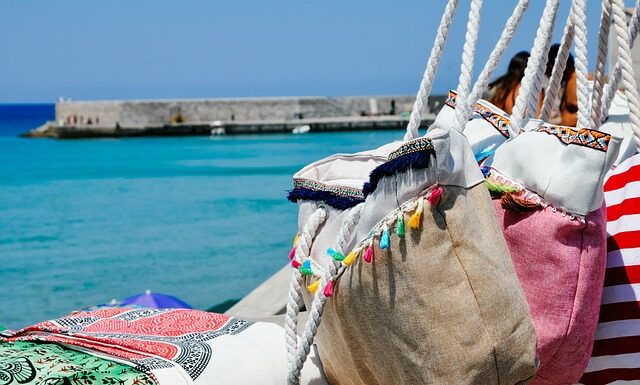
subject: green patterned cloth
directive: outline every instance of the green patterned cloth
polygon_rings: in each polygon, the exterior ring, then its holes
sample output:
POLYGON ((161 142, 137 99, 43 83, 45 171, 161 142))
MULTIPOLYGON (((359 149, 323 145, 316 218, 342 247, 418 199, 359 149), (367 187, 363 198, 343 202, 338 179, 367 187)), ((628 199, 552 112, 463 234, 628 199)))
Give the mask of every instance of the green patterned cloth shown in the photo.
POLYGON ((126 365, 100 358, 81 352, 64 348, 55 344, 45 343, 15 342, 13 343, 0 343, 0 385, 34 384, 32 385, 73 385, 77 384, 90 385, 157 385, 155 381, 148 375, 126 365))

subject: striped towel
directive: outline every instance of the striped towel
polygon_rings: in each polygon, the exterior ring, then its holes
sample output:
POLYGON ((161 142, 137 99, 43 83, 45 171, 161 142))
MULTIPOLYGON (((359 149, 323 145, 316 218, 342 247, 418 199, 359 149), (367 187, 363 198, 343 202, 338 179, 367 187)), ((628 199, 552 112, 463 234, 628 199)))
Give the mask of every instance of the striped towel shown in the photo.
POLYGON ((607 209, 608 254, 603 295, 598 328, 591 359, 580 383, 585 385, 616 384, 640 384, 640 155, 635 155, 622 163, 609 174, 604 186, 607 209))

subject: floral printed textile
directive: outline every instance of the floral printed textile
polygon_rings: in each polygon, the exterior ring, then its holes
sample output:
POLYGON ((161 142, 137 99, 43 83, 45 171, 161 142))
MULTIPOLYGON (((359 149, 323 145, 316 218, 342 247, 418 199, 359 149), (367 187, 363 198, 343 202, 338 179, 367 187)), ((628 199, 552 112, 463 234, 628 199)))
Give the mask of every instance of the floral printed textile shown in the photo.
POLYGON ((65 348, 56 344, 24 342, 16 342, 0 343, 0 385, 32 384, 55 385, 70 385, 74 384, 93 385, 156 385, 156 381, 150 376, 137 370, 130 366, 97 357, 78 351, 65 348))

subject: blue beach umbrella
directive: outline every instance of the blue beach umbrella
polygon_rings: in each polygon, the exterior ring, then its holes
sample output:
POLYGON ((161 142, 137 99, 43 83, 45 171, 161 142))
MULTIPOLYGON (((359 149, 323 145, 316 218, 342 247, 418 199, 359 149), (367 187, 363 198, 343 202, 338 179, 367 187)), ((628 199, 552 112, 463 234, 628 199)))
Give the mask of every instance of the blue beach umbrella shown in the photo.
POLYGON ((140 294, 129 297, 121 301, 120 305, 134 305, 151 308, 176 308, 193 309, 190 305, 179 299, 173 296, 159 293, 153 293, 148 289, 144 294, 140 294))

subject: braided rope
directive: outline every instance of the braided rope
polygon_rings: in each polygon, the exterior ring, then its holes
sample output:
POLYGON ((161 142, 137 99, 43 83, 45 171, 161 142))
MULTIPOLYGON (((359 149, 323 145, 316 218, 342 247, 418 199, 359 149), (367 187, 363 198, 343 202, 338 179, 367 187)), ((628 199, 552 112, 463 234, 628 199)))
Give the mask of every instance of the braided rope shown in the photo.
MULTIPOLYGON (((619 50, 619 61, 621 64, 622 78, 626 96, 630 112, 630 117, 634 134, 634 139, 639 149, 640 147, 640 100, 638 93, 634 72, 630 46, 630 37, 626 22, 626 17, 624 11, 624 5, 622 0, 612 0, 612 19, 616 34, 619 50)), ((639 1, 636 8, 640 5, 640 0, 639 1)))
MULTIPOLYGON (((299 309, 302 301, 302 274, 296 269, 294 269, 292 276, 286 309, 285 326, 285 336, 288 360, 292 362, 295 356, 297 347, 297 329, 299 309)), ((319 226, 326 220, 327 214, 326 209, 320 205, 309 217, 298 239, 294 258, 300 261, 306 259, 309 254, 312 243, 319 226)))
POLYGON ((595 67, 594 78, 594 82, 592 94, 592 105, 590 125, 594 129, 599 127, 601 123, 603 91, 604 86, 606 59, 608 55, 608 42, 611 20, 611 0, 602 0, 602 8, 598 38, 598 52, 595 67))
MULTIPOLYGON (((309 317, 302 336, 296 348, 295 356, 289 360, 288 385, 299 385, 301 372, 313 344, 319 327, 326 302, 326 297, 324 293, 324 289, 329 281, 337 272, 337 266, 332 261, 326 270, 324 275, 321 279, 320 285, 314 296, 309 312, 309 317)), ((365 203, 361 203, 352 209, 351 213, 342 223, 336 238, 336 250, 341 253, 348 243, 348 238, 360 219, 365 203)))
POLYGON ((537 110, 537 101, 541 90, 542 80, 542 76, 548 60, 548 53, 552 37, 552 33, 557 15, 559 0, 547 0, 534 42, 531 55, 528 62, 522 82, 521 88, 515 104, 511 118, 511 124, 515 134, 520 133, 523 119, 534 115, 537 110))
POLYGON ((471 2, 467 27, 463 49, 461 64, 461 70, 457 90, 456 107, 455 111, 458 123, 458 131, 463 131, 465 126, 469 119, 473 111, 468 99, 471 88, 472 77, 475 54, 479 32, 480 22, 480 12, 483 4, 483 0, 472 0, 471 2))
POLYGON ((449 0, 442 16, 435 39, 421 82, 412 110, 404 139, 405 141, 414 139, 418 137, 418 130, 421 123, 421 113, 428 104, 428 98, 431 92, 434 79, 442 57, 442 52, 448 35, 449 29, 452 23, 455 10, 458 4, 458 0, 449 0))
MULTIPOLYGON (((486 90, 488 86, 489 80, 493 75, 501 60, 508 45, 509 45, 517 27, 530 3, 530 0, 519 0, 511 15, 507 21, 499 39, 491 53, 470 94, 469 99, 469 104, 473 106, 486 90)), ((511 127, 507 126, 510 131, 511 127)))
POLYGON ((573 41, 575 30, 574 23, 571 10, 567 18, 567 20, 556 59, 555 60, 550 80, 546 90, 540 117, 544 121, 549 121, 550 117, 551 111, 556 102, 569 55, 569 49, 573 41))
POLYGON ((591 103, 589 98, 588 81, 587 32, 586 0, 574 0, 572 8, 574 17, 575 35, 575 47, 576 59, 575 63, 576 69, 578 108, 578 121, 577 123, 579 128, 589 128, 591 115, 591 103))
MULTIPOLYGON (((609 110, 618 88, 622 73, 621 69, 622 65, 620 61, 618 60, 612 73, 609 84, 605 88, 601 112, 601 121, 603 122, 607 119, 609 110)), ((640 29, 640 7, 636 5, 629 24, 628 29, 630 37, 630 45, 633 46, 640 29)))

